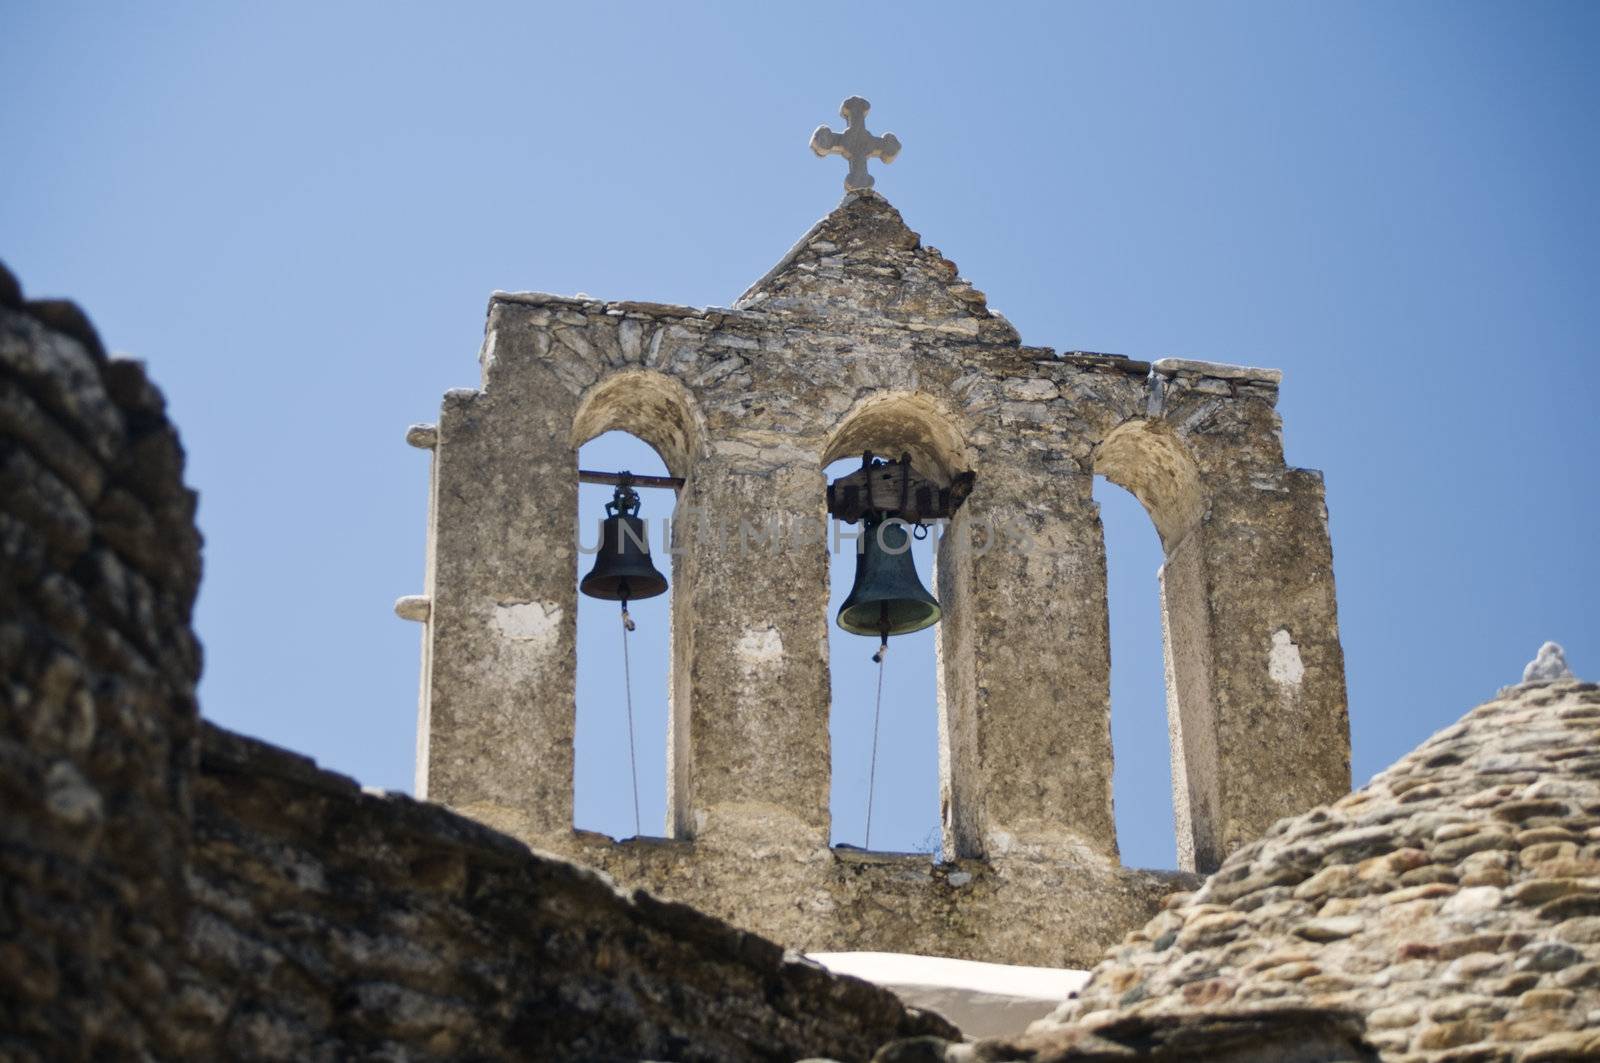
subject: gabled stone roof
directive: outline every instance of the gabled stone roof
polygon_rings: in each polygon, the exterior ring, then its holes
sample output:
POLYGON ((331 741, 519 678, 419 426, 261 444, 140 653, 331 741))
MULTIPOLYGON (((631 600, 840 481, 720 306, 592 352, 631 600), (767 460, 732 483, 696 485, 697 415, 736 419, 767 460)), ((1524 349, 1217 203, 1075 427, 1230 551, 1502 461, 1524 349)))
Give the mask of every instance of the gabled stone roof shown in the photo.
POLYGON ((1096 1028, 1136 1019, 1204 1022, 1266 1005, 1353 1013, 1364 1020, 1366 1040, 1388 1060, 1543 1061, 1600 1058, 1600 686, 1567 680, 1513 687, 1435 736, 1361 789, 1327 807, 1278 822, 1265 837, 1237 852, 1195 893, 1174 895, 1164 912, 1108 953, 1080 994, 998 1059, 1080 1058, 1065 1047, 1096 1028))
POLYGON ((899 212, 883 197, 871 191, 850 192, 831 213, 816 224, 771 270, 736 301, 736 309, 757 309, 814 318, 866 318, 903 323, 915 330, 960 335, 995 343, 1019 343, 1018 335, 1008 321, 988 309, 985 296, 959 275, 956 265, 922 242, 920 235, 908 228, 899 212))

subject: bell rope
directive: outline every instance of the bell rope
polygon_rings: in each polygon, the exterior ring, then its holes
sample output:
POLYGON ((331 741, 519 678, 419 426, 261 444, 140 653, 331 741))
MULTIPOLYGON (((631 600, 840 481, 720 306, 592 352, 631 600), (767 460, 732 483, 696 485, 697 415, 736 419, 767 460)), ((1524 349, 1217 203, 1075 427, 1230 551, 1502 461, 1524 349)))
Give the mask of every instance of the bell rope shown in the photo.
POLYGON ((863 848, 870 849, 870 839, 875 783, 875 778, 884 671, 884 650, 887 646, 887 636, 885 636, 883 648, 875 658, 879 664, 876 699, 874 712, 872 748, 869 775, 865 836, 863 848))
POLYGON ((642 835, 640 815, 638 778, 637 772, 631 688, 631 674, 628 633, 636 628, 627 608, 627 600, 623 599, 621 605, 621 635, 624 665, 626 717, 627 722, 635 827, 635 837, 642 835))

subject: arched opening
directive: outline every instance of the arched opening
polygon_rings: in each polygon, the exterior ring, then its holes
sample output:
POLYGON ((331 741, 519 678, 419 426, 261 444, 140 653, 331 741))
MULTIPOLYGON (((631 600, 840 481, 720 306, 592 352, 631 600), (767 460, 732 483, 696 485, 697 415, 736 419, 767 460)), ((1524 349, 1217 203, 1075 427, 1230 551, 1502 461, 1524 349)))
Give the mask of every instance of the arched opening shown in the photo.
POLYGON ((1199 570, 1198 540, 1205 504, 1196 463, 1169 427, 1157 422, 1132 421, 1115 428, 1095 450, 1096 499, 1100 503, 1107 547, 1108 595, 1111 615, 1114 781, 1119 846, 1126 864, 1209 869, 1215 867, 1213 802, 1216 756, 1214 718, 1210 702, 1210 655, 1204 583, 1199 570), (1165 690, 1166 728, 1158 725, 1156 676, 1165 690), (1162 786, 1159 749, 1166 734, 1168 786, 1162 786), (1149 595, 1146 571, 1157 569, 1159 596, 1149 595), (1160 549, 1152 543, 1136 501, 1154 526, 1160 549))
MULTIPOLYGON (((668 713, 670 673, 670 603, 676 587, 664 594, 627 605, 635 629, 624 633, 618 603, 579 594, 577 610, 573 825, 578 829, 598 831, 616 838, 666 835, 668 713), (638 790, 637 824, 635 818, 633 775, 636 769, 638 790)), ((624 432, 610 430, 579 448, 579 468, 610 472, 627 470, 637 475, 668 477, 666 465, 648 444, 624 432)), ((672 582, 672 555, 664 536, 676 505, 675 491, 640 487, 641 512, 654 565, 672 582)), ((582 482, 579 486, 579 580, 596 561, 602 520, 615 488, 582 482)))
POLYGON ((1114 755, 1113 796, 1117 844, 1124 865, 1167 869, 1177 866, 1176 828, 1172 794, 1172 747, 1168 726, 1159 579, 1163 556, 1160 540, 1146 511, 1132 494, 1098 475, 1094 483, 1094 497, 1099 507, 1105 541, 1111 665, 1111 730, 1114 755))
MULTIPOLYGON (((831 688, 830 711, 831 767, 830 812, 832 845, 952 856, 957 848, 948 826, 951 780, 963 772, 964 758, 949 756, 953 669, 962 658, 943 623, 891 639, 883 665, 881 709, 877 708, 880 667, 873 660, 878 640, 843 631, 836 623, 838 611, 850 593, 855 577, 862 524, 844 525, 829 518, 829 562, 828 649, 831 688)), ((828 483, 860 469, 864 451, 889 460, 909 455, 914 469, 944 486, 967 467, 964 447, 950 417, 925 395, 899 394, 875 397, 857 406, 830 439, 823 461, 828 483)), ((957 566, 948 542, 941 548, 938 526, 923 539, 912 538, 909 551, 923 585, 942 601, 959 595, 957 566)))
MULTIPOLYGON (((934 628, 893 637, 881 669, 883 677, 881 713, 875 713, 880 666, 872 661, 878 641, 842 630, 834 620, 852 588, 863 527, 829 521, 829 627, 831 786, 830 801, 831 843, 884 851, 940 853, 942 846, 939 810, 937 659, 934 628), (872 801, 870 837, 867 830, 869 789, 872 801), (873 754, 875 714, 877 718, 876 759, 873 754)), ((910 552, 925 586, 932 586, 934 535, 920 541, 913 539, 910 552)), ((860 457, 833 462, 825 470, 829 483, 860 468, 860 457)))
MULTIPOLYGON (((689 733, 688 681, 690 649, 682 614, 693 575, 673 563, 672 518, 680 505, 693 506, 694 466, 703 449, 703 425, 694 403, 682 385, 658 373, 631 370, 604 379, 585 395, 573 424, 573 441, 580 469, 683 479, 679 490, 638 487, 652 561, 671 584, 666 594, 628 605, 636 627, 627 636, 627 669, 623 667, 623 632, 619 604, 578 594, 573 826, 624 838, 632 835, 687 837, 692 760, 689 733), (628 740, 628 703, 631 693, 633 741, 628 740), (638 777, 637 828, 632 778, 638 777)), ((600 523, 615 487, 598 484, 579 484, 579 581, 594 563, 600 523)))

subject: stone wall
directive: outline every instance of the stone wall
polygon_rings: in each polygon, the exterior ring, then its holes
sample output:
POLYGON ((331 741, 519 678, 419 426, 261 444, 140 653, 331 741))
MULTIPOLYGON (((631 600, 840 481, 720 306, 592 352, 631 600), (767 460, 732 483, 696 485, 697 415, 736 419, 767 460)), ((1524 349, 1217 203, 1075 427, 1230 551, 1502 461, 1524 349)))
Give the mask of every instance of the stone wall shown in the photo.
POLYGON ((622 893, 597 872, 536 856, 519 843, 462 817, 398 794, 376 795, 285 751, 208 726, 204 733, 190 881, 192 966, 182 978, 181 1011, 195 1035, 186 1048, 192 1058, 265 1058, 301 1061, 361 1058, 539 1060, 792 1060, 812 1055, 863 1060, 890 1037, 955 1031, 937 1017, 907 1011, 891 993, 855 979, 836 978, 769 941, 645 892, 622 893))
POLYGON ((873 1063, 1129 1063, 1136 1060, 1145 1063, 1378 1063, 1379 1056, 1363 1041, 1359 1016, 1317 1008, 1271 1005, 1186 1014, 1122 1015, 1091 1028, 1073 1027, 1013 1040, 992 1039, 955 1045, 930 1036, 891 1043, 873 1057, 873 1063))
POLYGON ((200 571, 193 494, 181 485, 182 450, 141 364, 107 357, 92 326, 74 305, 56 300, 24 302, 15 280, 0 267, 0 676, 0 1056, 15 1060, 172 1056, 169 978, 178 965, 183 931, 183 883, 196 722, 194 694, 201 656, 188 624, 200 571))
POLYGON ((200 570, 194 495, 182 485, 182 448, 139 364, 107 357, 86 318, 67 302, 23 302, 15 281, 0 268, 0 809, 0 1059, 22 1061, 109 1059, 573 1059, 790 1060, 811 1054, 855 1061, 891 1037, 956 1033, 940 1019, 907 1010, 892 995, 854 979, 833 977, 766 940, 679 905, 616 889, 600 875, 545 856, 456 814, 397 796, 370 795, 301 757, 199 723, 194 696, 201 654, 188 624, 200 570))
POLYGON ((701 309, 505 292, 493 296, 482 354, 483 387, 447 393, 439 421, 408 436, 434 454, 424 593, 406 598, 402 614, 425 623, 418 790, 538 846, 569 854, 805 949, 904 948, 975 959, 1054 965, 1084 963, 1149 914, 1175 880, 1120 866, 1113 817, 1105 554, 1092 480, 1102 474, 1130 489, 1149 510, 1168 554, 1163 579, 1179 847, 1185 869, 1205 871, 1277 819, 1338 797, 1350 785, 1344 684, 1321 477, 1283 463, 1275 371, 1174 360, 1149 363, 1021 345, 1014 328, 877 194, 852 193, 732 308, 701 309), (826 464, 864 451, 899 456, 942 483, 970 469, 976 486, 939 547, 934 586, 947 611, 937 633, 944 865, 829 850, 828 552, 822 537, 826 464), (675 536, 667 842, 612 843, 572 832, 578 446, 609 429, 626 429, 657 448, 671 474, 685 478, 675 536), (739 520, 776 519, 773 546, 753 549, 739 535, 739 520))

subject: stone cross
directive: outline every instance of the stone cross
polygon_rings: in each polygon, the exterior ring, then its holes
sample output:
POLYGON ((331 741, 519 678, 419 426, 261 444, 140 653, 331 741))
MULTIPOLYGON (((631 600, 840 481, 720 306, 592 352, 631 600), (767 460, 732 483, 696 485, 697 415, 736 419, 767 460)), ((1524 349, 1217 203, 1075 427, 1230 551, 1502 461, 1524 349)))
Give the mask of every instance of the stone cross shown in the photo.
POLYGON ((837 153, 849 160, 849 170, 845 182, 846 191, 870 190, 875 181, 868 171, 868 159, 876 157, 889 164, 897 157, 902 145, 892 132, 877 137, 869 133, 865 126, 865 117, 871 104, 863 98, 854 95, 841 104, 840 115, 846 119, 848 128, 842 133, 836 133, 825 124, 818 127, 811 137, 810 147, 820 158, 837 153))

